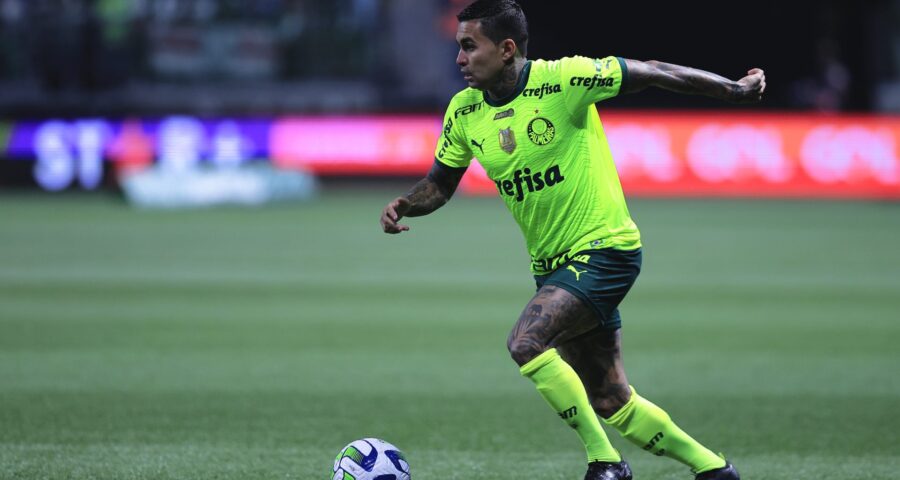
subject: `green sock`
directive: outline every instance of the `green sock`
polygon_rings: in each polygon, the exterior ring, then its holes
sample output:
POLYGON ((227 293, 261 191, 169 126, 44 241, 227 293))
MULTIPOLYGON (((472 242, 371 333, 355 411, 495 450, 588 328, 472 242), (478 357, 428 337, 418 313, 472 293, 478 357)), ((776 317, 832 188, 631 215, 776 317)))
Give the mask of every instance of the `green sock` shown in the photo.
POLYGON ((689 466, 694 473, 699 473, 725 466, 725 461, 695 440, 677 426, 665 411, 637 394, 632 386, 630 401, 605 422, 619 431, 621 435, 633 443, 658 456, 665 455, 689 466))
POLYGON ((589 402, 584 386, 574 370, 559 355, 555 349, 549 349, 520 368, 521 373, 535 383, 538 391, 547 402, 569 426, 575 429, 585 447, 589 462, 597 461, 616 462, 621 461, 621 456, 611 445, 589 402))

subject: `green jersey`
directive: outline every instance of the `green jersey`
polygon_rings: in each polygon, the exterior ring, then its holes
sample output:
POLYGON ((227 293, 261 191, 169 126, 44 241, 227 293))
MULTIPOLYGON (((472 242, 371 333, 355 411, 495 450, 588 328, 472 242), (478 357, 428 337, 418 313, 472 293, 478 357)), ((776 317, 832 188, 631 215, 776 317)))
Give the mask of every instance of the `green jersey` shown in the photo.
POLYGON ((610 247, 625 250, 641 247, 639 231, 630 217, 605 134, 594 103, 618 94, 628 75, 624 60, 616 57, 593 59, 582 57, 569 57, 553 61, 536 60, 527 62, 514 92, 507 98, 495 102, 481 91, 469 87, 454 96, 445 114, 443 129, 435 153, 436 160, 452 167, 467 167, 474 155, 495 184, 500 195, 524 234, 534 275, 550 273, 582 250, 610 247))

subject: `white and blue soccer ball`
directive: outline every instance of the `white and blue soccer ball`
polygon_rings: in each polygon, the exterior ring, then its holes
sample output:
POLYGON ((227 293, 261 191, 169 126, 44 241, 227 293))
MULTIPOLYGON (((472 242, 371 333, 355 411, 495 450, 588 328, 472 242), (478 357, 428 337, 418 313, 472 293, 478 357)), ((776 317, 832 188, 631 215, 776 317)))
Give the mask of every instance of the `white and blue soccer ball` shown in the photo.
POLYGON ((332 480, 410 480, 409 465, 403 453, 395 446, 383 440, 375 438, 364 438, 351 443, 342 449, 335 459, 334 463, 332 480))

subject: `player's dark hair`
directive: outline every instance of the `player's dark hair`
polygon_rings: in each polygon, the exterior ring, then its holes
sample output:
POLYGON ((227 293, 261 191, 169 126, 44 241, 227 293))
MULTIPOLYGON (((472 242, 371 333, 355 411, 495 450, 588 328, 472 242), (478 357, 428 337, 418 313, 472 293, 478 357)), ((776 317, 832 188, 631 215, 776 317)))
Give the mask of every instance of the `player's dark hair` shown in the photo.
POLYGON ((512 39, 516 44, 523 57, 527 54, 528 28, 526 17, 520 5, 515 0, 476 0, 461 11, 457 16, 458 21, 480 20, 481 31, 497 45, 505 39, 512 39))

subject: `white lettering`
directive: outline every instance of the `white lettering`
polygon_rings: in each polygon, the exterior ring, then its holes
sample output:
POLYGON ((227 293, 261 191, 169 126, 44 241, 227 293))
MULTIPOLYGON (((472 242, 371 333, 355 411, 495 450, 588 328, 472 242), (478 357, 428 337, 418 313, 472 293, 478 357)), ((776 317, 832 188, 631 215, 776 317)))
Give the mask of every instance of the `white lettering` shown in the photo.
POLYGON ((67 123, 60 121, 49 121, 40 126, 35 134, 34 144, 37 160, 34 170, 34 176, 37 183, 46 190, 55 191, 67 188, 74 181, 76 168, 74 156, 70 148, 71 131, 67 123))
POLYGON ((637 178, 644 176, 658 182, 671 182, 677 180, 681 174, 681 166, 672 153, 671 139, 667 129, 660 126, 643 126, 636 124, 629 123, 605 128, 612 153, 620 176, 624 179, 637 178))
POLYGON ((770 182, 784 182, 790 179, 792 175, 791 165, 783 151, 783 143, 778 130, 741 125, 725 127, 718 124, 710 124, 699 127, 689 140, 686 153, 689 166, 697 177, 711 183, 738 180, 748 177, 758 176, 770 182))
POLYGON ((75 123, 75 127, 78 157, 78 177, 80 185, 84 188, 90 190, 96 189, 102 180, 103 172, 103 163, 106 144, 111 135, 110 129, 106 122, 99 120, 83 120, 75 123))
POLYGON ((205 134, 202 124, 194 118, 178 116, 166 119, 160 123, 158 138, 159 164, 161 168, 177 171, 185 171, 194 169, 201 159, 201 151, 205 145, 205 134))
POLYGON ((211 160, 216 166, 228 168, 236 167, 248 160, 248 155, 252 150, 249 145, 250 141, 242 136, 239 127, 234 121, 226 120, 219 124, 216 128, 212 141, 212 155, 211 160))
POLYGON ((869 129, 859 126, 852 126, 841 129, 830 125, 814 128, 805 138, 800 151, 801 164, 810 177, 819 182, 826 183, 847 182, 872 177, 883 184, 898 184, 898 160, 895 153, 895 139, 887 129, 869 129))

